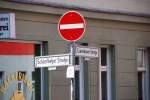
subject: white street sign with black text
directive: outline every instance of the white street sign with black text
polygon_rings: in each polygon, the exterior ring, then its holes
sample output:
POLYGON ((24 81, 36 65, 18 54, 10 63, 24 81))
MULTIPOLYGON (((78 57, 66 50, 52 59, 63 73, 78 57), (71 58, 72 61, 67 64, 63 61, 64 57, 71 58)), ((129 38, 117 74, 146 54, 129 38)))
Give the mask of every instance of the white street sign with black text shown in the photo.
POLYGON ((58 55, 54 55, 46 56, 41 56, 35 57, 35 66, 36 68, 41 67, 46 67, 57 66, 55 67, 60 66, 66 66, 70 65, 70 55, 68 54, 62 54, 58 55))
POLYGON ((95 58, 99 57, 99 49, 95 47, 91 47, 81 46, 76 46, 75 51, 75 55, 77 56, 84 57, 88 57, 95 58))

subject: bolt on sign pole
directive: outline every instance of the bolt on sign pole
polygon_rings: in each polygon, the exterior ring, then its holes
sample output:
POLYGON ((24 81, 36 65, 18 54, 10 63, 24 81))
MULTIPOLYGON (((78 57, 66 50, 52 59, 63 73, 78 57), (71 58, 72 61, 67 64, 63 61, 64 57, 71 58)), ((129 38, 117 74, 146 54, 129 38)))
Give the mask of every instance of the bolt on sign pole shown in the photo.
MULTIPOLYGON (((66 13, 60 18, 58 25, 58 30, 60 34, 60 35, 62 38, 63 39, 67 41, 72 42, 70 44, 71 64, 72 66, 76 65, 74 64, 75 62, 75 41, 79 40, 83 35, 85 30, 85 21, 83 16, 79 13, 75 11, 70 11, 66 13)), ((75 93, 73 89, 74 89, 73 86, 73 82, 74 78, 71 78, 71 100, 72 100, 76 99, 73 97, 75 96, 74 93, 75 93)))

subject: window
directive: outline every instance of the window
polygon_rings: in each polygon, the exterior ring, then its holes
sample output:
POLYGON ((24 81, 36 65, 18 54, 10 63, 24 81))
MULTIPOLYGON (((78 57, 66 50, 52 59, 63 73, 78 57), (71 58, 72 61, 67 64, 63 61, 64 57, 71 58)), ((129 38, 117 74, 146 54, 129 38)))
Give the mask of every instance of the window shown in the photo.
MULTIPOLYGON (((115 47, 104 46, 106 47, 102 47, 100 50, 101 54, 99 55, 101 55, 100 60, 99 75, 99 84, 100 82, 99 87, 99 100, 116 100, 114 99, 115 97, 116 96, 112 96, 112 93, 115 92, 113 88, 113 92, 112 91, 112 87, 114 84, 114 80, 116 79, 111 79, 116 75, 111 75, 115 73, 112 72, 112 67, 111 60, 113 56, 114 58, 113 51, 115 49, 111 49, 115 47)), ((75 68, 76 72, 75 73, 75 100, 79 100, 80 95, 79 90, 80 86, 79 84, 80 80, 79 75, 79 69, 80 69, 77 65, 79 64, 79 60, 80 59, 76 58, 76 64, 77 64, 75 68)))
POLYGON ((101 62, 101 67, 104 67, 105 66, 106 68, 107 64, 107 48, 101 48, 101 59, 102 57, 101 62))
POLYGON ((149 73, 148 68, 148 52, 146 48, 139 48, 137 51, 137 64, 138 78, 138 100, 149 100, 149 95, 148 93, 149 89, 148 91, 149 84, 148 86, 149 82, 149 78, 148 73, 149 73))
POLYGON ((100 65, 101 63, 100 67, 99 72, 99 85, 100 83, 99 89, 100 87, 99 91, 100 95, 99 93, 99 100, 112 100, 112 83, 111 68, 112 68, 111 61, 111 52, 110 47, 103 47, 100 49, 101 53, 100 65))
POLYGON ((107 100, 107 75, 106 71, 102 71, 101 73, 102 79, 101 77, 102 83, 101 82, 102 85, 102 100, 107 100))

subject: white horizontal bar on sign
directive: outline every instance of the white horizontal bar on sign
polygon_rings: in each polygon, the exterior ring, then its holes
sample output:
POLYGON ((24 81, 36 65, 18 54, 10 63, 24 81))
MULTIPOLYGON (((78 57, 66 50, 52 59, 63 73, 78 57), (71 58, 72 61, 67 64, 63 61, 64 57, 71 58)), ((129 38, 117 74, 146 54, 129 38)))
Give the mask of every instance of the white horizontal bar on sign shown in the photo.
POLYGON ((84 24, 82 23, 78 23, 74 24, 62 24, 60 25, 60 29, 71 29, 84 28, 84 24))

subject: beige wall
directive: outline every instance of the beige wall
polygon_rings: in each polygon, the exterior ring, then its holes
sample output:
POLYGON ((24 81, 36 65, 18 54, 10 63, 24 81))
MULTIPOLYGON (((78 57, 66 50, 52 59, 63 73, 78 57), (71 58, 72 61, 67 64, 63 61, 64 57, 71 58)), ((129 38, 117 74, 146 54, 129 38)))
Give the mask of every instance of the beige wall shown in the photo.
MULTIPOLYGON (((144 23, 146 22, 143 21, 148 19, 142 18, 143 22, 137 23, 126 21, 122 21, 102 19, 86 18, 87 26, 86 31, 84 37, 79 41, 82 42, 87 42, 91 44, 95 44, 100 47, 100 45, 104 44, 108 44, 108 45, 112 44, 115 46, 116 72, 116 90, 117 100, 137 100, 137 94, 138 96, 137 89, 138 91, 137 84, 136 60, 136 51, 137 47, 141 47, 150 46, 150 39, 149 41, 150 33, 150 24, 144 23)), ((39 13, 33 12, 19 11, 4 9, 0 9, 0 12, 11 12, 9 11, 15 12, 16 16, 16 27, 17 39, 33 40, 40 41, 48 41, 49 50, 49 54, 54 54, 67 53, 68 51, 68 43, 60 38, 57 31, 57 24, 60 17, 60 15, 55 15, 51 13, 39 13)), ((65 75, 66 67, 60 67, 57 71, 53 71, 49 73, 51 83, 49 87, 51 92, 52 100, 69 100, 69 80, 65 78, 65 75)), ((92 59, 89 63, 89 82, 90 80, 89 87, 89 99, 92 100, 98 100, 98 69, 98 61, 92 59)), ((90 12, 82 12, 85 14, 90 14, 90 12)), ((129 15, 129 19, 129 21, 131 17, 129 15)), ((121 16, 119 15, 114 15, 117 16, 121 16)), ((99 15, 101 14, 100 12, 99 15)), ((135 19, 137 18, 136 16, 135 19)))

